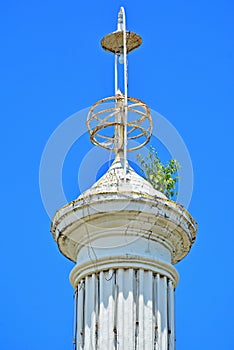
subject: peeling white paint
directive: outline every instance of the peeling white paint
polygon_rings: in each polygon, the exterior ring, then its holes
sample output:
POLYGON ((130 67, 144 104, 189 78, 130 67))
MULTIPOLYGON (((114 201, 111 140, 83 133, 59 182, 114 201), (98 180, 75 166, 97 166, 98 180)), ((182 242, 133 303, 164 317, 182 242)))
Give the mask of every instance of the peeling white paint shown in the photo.
POLYGON ((146 350, 151 349, 170 350, 174 350, 174 297, 172 281, 163 276, 141 269, 137 270, 131 269, 119 269, 115 271, 100 272, 98 280, 100 292, 100 298, 94 298, 95 280, 94 275, 84 278, 81 282, 84 287, 79 290, 78 295, 79 305, 78 310, 77 349, 101 349, 105 350, 118 349, 129 350, 127 349, 146 350), (82 314, 81 308, 85 316, 84 323, 78 314, 82 314), (95 318, 98 328, 98 332, 95 332, 95 318), (99 302, 99 306, 95 305, 99 302), (83 333, 85 336, 83 340, 83 333))
POLYGON ((127 181, 123 182, 123 166, 118 158, 107 173, 90 189, 83 193, 77 200, 62 208, 56 213, 51 226, 51 230, 61 252, 76 263, 70 275, 70 279, 73 286, 78 292, 77 309, 75 313, 75 333, 74 340, 77 350, 150 350, 175 350, 174 301, 174 290, 178 281, 178 273, 172 265, 187 255, 195 239, 197 226, 190 214, 180 205, 169 200, 127 166, 127 181))

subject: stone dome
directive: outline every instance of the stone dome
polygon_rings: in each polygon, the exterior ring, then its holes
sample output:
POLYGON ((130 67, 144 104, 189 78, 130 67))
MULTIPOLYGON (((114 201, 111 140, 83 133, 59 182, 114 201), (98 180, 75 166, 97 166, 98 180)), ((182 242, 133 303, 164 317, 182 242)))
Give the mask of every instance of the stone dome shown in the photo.
POLYGON ((154 188, 149 182, 139 175, 132 169, 126 160, 126 177, 124 177, 124 164, 122 159, 118 156, 117 156, 109 169, 92 187, 85 191, 79 196, 77 200, 81 200, 91 196, 110 193, 116 194, 117 192, 119 197, 121 195, 126 195, 136 197, 146 197, 167 199, 167 197, 162 193, 154 188))
MULTIPOLYGON (((110 246, 107 250, 105 246, 105 254, 110 253, 115 241, 120 238, 123 242, 121 247, 126 246, 129 251, 125 254, 130 255, 131 250, 126 243, 127 237, 132 241, 140 238, 148 243, 149 237, 152 244, 159 244, 162 249, 166 249, 169 253, 170 261, 174 264, 187 255, 195 239, 197 227, 196 223, 187 210, 177 203, 170 200, 162 193, 154 189, 150 183, 140 176, 126 162, 126 176, 123 175, 125 171, 123 160, 118 154, 110 168, 91 188, 85 191, 75 200, 69 203, 57 211, 51 223, 51 231, 60 250, 66 257, 75 262, 78 258, 81 263, 81 252, 91 245, 97 247, 100 241, 103 246, 103 240, 110 246)), ((88 252, 86 257, 89 260, 90 253, 88 252)), ((97 255, 96 249, 94 254, 97 255)))

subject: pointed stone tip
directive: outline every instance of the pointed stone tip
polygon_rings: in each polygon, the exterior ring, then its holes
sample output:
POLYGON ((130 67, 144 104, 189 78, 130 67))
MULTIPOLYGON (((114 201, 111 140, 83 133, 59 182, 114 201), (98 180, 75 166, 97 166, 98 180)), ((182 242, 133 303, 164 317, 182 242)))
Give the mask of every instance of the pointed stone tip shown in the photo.
POLYGON ((127 160, 124 161, 124 159, 120 151, 116 156, 113 162, 108 170, 97 182, 93 184, 91 188, 87 190, 78 197, 78 199, 91 196, 98 194, 109 193, 110 195, 113 193, 123 195, 123 193, 126 193, 130 200, 131 196, 136 197, 142 198, 142 196, 147 196, 151 198, 156 198, 167 199, 167 197, 162 193, 153 188, 153 186, 145 179, 141 176, 136 173, 134 169, 130 166, 127 160))

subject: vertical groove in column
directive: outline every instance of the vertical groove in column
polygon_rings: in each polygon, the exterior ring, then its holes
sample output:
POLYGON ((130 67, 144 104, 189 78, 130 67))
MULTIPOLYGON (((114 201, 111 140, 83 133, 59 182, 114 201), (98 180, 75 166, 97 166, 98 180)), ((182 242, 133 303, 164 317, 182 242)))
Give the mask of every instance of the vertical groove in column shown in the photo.
POLYGON ((113 326, 114 340, 114 349, 117 350, 118 340, 117 326, 118 312, 118 292, 117 275, 117 270, 115 270, 114 273, 114 291, 113 289, 114 295, 114 322, 113 326))
POLYGON ((104 279, 103 272, 100 272, 99 275, 99 291, 100 295, 99 302, 99 323, 98 342, 98 346, 100 349, 103 344, 103 339, 105 336, 104 331, 107 323, 103 322, 104 315, 103 296, 104 291, 103 280, 104 279))
POLYGON ((124 286, 124 271, 122 268, 117 270, 117 276, 118 292, 118 296, 117 303, 118 301, 117 312, 117 341, 118 345, 117 349, 124 349, 124 302, 123 290, 124 286))
POLYGON ((153 275, 151 271, 144 271, 144 325, 145 349, 148 349, 152 348, 153 340, 153 324, 152 295, 153 286, 152 281, 152 277, 153 275))
POLYGON ((157 314, 157 329, 158 333, 157 344, 159 350, 161 350, 161 311, 160 307, 161 301, 161 295, 160 280, 160 276, 157 272, 156 277, 156 296, 157 314))
POLYGON ((134 345, 134 350, 137 350, 139 347, 139 341, 138 343, 139 337, 139 275, 138 270, 134 270, 134 277, 133 290, 134 302, 135 324, 135 328, 134 326, 135 331, 134 331, 135 333, 134 338, 135 336, 134 345))
POLYGON ((85 324, 84 349, 87 350, 88 350, 92 349, 91 338, 92 338, 91 333, 91 327, 92 309, 93 305, 92 304, 92 289, 91 278, 87 276, 85 278, 85 303, 84 301, 85 316, 84 321, 85 319, 85 324))
POLYGON ((82 350, 84 346, 84 293, 84 287, 85 285, 84 280, 81 280, 81 281, 78 286, 78 305, 77 318, 78 316, 77 325, 77 348, 78 350, 82 350))
POLYGON ((163 276, 165 277, 161 277, 161 318, 162 326, 161 324, 162 340, 162 350, 168 350, 168 344, 167 337, 168 339, 167 318, 167 277, 163 276))
POLYGON ((153 322, 154 332, 153 345, 153 349, 155 350, 159 350, 158 337, 158 321, 157 312, 158 308, 157 301, 157 276, 155 273, 153 276, 153 289, 152 293, 153 297, 153 307, 152 305, 153 311, 153 322))
POLYGON ((169 280, 168 285, 168 350, 174 350, 175 348, 175 335, 174 316, 174 288, 173 284, 171 280, 169 280))
POLYGON ((95 312, 96 316, 95 333, 95 349, 98 349, 99 337, 99 329, 100 307, 100 289, 99 278, 99 274, 95 274, 95 312))
POLYGON ((124 344, 124 348, 127 349, 133 349, 134 347, 134 330, 135 326, 134 317, 134 310, 133 289, 133 281, 134 277, 133 273, 133 269, 126 269, 123 273, 123 314, 123 322, 124 344))
POLYGON ((144 272, 141 268, 139 271, 139 327, 138 346, 138 350, 143 350, 145 349, 144 344, 144 336, 145 338, 144 331, 144 272))
POLYGON ((114 291, 115 279, 115 274, 113 270, 102 272, 99 274, 100 290, 100 298, 99 305, 100 303, 99 322, 99 331, 98 333, 99 337, 98 341, 98 345, 100 349, 113 349, 114 339, 115 317, 115 304, 114 297, 115 289, 114 291))
POLYGON ((95 350, 96 348, 96 294, 96 287, 95 274, 91 274, 93 275, 88 279, 90 279, 91 289, 90 297, 91 307, 91 342, 92 346, 91 349, 95 350))
POLYGON ((99 334, 100 348, 106 349, 108 348, 109 336, 109 304, 108 306, 109 300, 109 296, 111 292, 109 276, 109 272, 101 272, 100 275, 100 315, 99 330, 100 330, 99 334))
POLYGON ((112 350, 114 346, 114 331, 113 333, 114 325, 114 312, 115 308, 114 301, 114 289, 115 273, 113 269, 109 270, 109 298, 108 302, 109 312, 109 318, 108 337, 108 349, 112 350))
POLYGON ((78 304, 78 287, 76 287, 74 295, 74 320, 73 337, 73 349, 76 350, 77 346, 77 323, 78 319, 77 321, 78 304))

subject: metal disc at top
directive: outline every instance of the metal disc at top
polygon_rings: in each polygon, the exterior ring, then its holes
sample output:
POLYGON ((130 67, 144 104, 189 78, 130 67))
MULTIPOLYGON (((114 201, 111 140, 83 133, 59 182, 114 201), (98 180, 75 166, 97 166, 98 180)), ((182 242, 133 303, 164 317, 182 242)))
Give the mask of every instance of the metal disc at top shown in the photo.
MULTIPOLYGON (((123 51, 123 31, 116 31, 109 34, 102 38, 101 43, 102 48, 107 51, 115 54, 122 53, 123 51)), ((127 53, 128 53, 139 47, 142 43, 142 39, 139 35, 135 33, 130 31, 126 31, 126 45, 127 53)))

